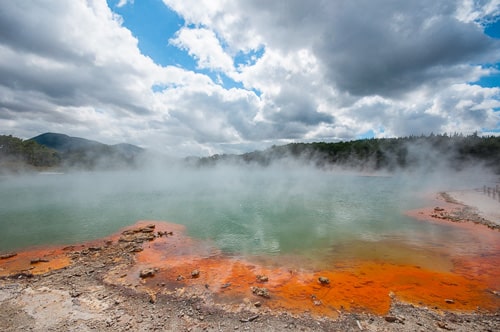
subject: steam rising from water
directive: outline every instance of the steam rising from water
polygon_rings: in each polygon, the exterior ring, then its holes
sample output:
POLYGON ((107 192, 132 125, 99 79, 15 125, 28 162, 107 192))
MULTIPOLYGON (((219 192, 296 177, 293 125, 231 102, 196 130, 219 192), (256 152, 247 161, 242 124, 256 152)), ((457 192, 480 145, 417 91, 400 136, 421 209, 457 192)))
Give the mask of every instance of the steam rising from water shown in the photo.
POLYGON ((280 165, 268 168, 223 166, 201 169, 182 168, 173 166, 167 170, 157 168, 139 171, 77 173, 5 177, 0 180, 0 251, 35 245, 62 243, 67 244, 105 236, 140 219, 165 220, 186 225, 190 235, 212 241, 226 253, 235 255, 286 254, 316 255, 330 248, 350 243, 375 243, 381 241, 399 241, 415 246, 439 242, 446 232, 447 237, 454 236, 441 226, 417 222, 402 215, 404 210, 425 205, 423 193, 436 190, 478 186, 477 174, 469 173, 454 174, 452 183, 444 175, 401 174, 393 176, 363 176, 344 172, 322 171, 308 167, 280 165))

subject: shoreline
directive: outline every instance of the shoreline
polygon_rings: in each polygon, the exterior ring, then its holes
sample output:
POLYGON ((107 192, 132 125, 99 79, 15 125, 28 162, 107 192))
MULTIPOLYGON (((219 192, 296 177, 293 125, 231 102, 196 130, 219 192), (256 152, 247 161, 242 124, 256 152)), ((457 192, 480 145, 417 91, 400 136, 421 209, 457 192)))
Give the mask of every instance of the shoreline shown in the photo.
MULTIPOLYGON (((183 235, 184 226, 163 222, 143 221, 128 227, 107 238, 77 245, 0 255, 0 330, 15 331, 21 328, 37 331, 53 330, 60 331, 87 329, 213 331, 255 330, 280 331, 287 329, 309 331, 340 330, 353 331, 410 331, 419 330, 492 331, 500 328, 500 289, 488 288, 483 295, 490 300, 490 310, 467 304, 470 299, 453 296, 438 295, 435 300, 410 301, 400 290, 395 293, 389 287, 381 296, 383 309, 373 311, 361 306, 364 291, 368 301, 378 296, 369 291, 380 266, 369 266, 370 276, 366 278, 363 271, 346 270, 355 278, 340 282, 341 271, 319 271, 307 273, 261 267, 253 263, 228 261, 213 249, 207 257, 207 246, 183 235), (232 265, 232 272, 228 275, 220 272, 220 266, 232 265), (346 298, 357 296, 355 302, 338 299, 342 294, 346 298), (291 300, 280 297, 287 293, 291 300)), ((436 207, 408 211, 407 215, 428 222, 444 223, 451 222, 455 226, 496 233, 498 226, 483 217, 476 208, 465 205, 463 199, 459 201, 453 193, 439 193, 436 207), (495 229, 489 231, 483 225, 495 229)), ((449 294, 454 294, 457 285, 467 282, 447 274, 439 276, 445 281, 436 284, 430 293, 449 288, 449 294)), ((419 266, 397 272, 406 279, 421 273, 431 280, 419 266)), ((388 278, 396 271, 388 270, 381 278, 388 278)), ((390 264, 385 264, 384 269, 395 268, 390 264)), ((479 287, 472 283, 468 287, 479 287)))
POLYGON ((500 226, 500 192, 498 195, 498 199, 496 198, 497 194, 491 195, 487 195, 487 193, 480 189, 473 189, 469 190, 452 191, 442 194, 444 199, 446 199, 451 203, 455 203, 463 205, 473 210, 481 218, 483 218, 482 222, 491 228, 498 229, 500 226))
POLYGON ((482 195, 479 189, 469 189, 471 190, 449 191, 444 191, 434 194, 434 198, 432 199, 433 207, 427 207, 406 211, 405 214, 416 219, 432 222, 439 222, 448 221, 456 224, 465 223, 470 223, 482 225, 494 230, 500 230, 500 201, 496 201, 482 195))

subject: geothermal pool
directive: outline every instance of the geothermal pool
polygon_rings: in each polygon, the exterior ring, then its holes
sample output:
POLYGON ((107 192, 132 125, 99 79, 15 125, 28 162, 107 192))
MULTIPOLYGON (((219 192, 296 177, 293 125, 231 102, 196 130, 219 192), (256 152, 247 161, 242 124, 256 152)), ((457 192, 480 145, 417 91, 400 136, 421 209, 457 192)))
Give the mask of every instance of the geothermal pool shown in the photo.
POLYGON ((186 170, 174 169, 167 171, 46 174, 0 178, 0 251, 50 244, 68 244, 103 237, 139 220, 163 220, 184 225, 191 237, 210 240, 225 253, 235 255, 301 255, 305 256, 332 255, 376 255, 373 249, 380 243, 381 255, 388 255, 387 245, 404 245, 410 250, 418 250, 441 246, 446 243, 467 241, 463 232, 447 225, 438 225, 416 221, 403 215, 405 210, 421 207, 427 204, 425 193, 434 180, 425 178, 399 176, 381 177, 319 171, 308 169, 240 169, 228 167, 202 170, 186 170))
POLYGON ((0 253, 31 247, 74 244, 108 236, 140 220, 166 221, 182 225, 177 257, 169 242, 159 242, 138 255, 139 264, 165 264, 165 278, 174 280, 179 271, 198 268, 214 272, 204 275, 200 282, 214 284, 241 283, 239 296, 248 296, 248 286, 256 269, 272 275, 276 284, 270 283, 271 291, 283 300, 274 303, 290 310, 324 310, 327 315, 339 307, 350 308, 356 303, 362 308, 379 313, 387 312, 390 303, 388 294, 393 291, 404 299, 425 305, 450 306, 443 300, 454 296, 453 308, 471 310, 479 305, 494 311, 500 304, 495 292, 499 291, 500 238, 498 232, 479 226, 417 220, 405 215, 405 211, 437 204, 432 199, 434 191, 467 188, 477 184, 477 175, 454 177, 450 182, 443 176, 418 175, 372 176, 314 170, 307 168, 273 168, 263 169, 223 167, 191 170, 173 168, 167 171, 108 172, 28 175, 0 178, 0 253), (318 307, 310 303, 310 294, 322 292, 315 281, 320 273, 330 277, 338 285, 324 293, 321 300, 332 305, 318 307), (180 242, 196 247, 196 256, 187 255, 180 242), (292 278, 288 271, 295 271, 292 278))

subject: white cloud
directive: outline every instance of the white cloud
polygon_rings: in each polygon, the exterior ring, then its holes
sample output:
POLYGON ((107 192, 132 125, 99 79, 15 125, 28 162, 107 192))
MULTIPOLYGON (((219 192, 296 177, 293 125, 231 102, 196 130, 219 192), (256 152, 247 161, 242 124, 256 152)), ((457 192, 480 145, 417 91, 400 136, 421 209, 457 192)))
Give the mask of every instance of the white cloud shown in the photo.
POLYGON ((222 48, 218 39, 214 32, 210 30, 201 28, 194 29, 184 27, 178 31, 175 38, 170 40, 170 43, 182 49, 187 50, 190 55, 194 57, 197 61, 199 68, 230 73, 234 68, 232 59, 222 48))
MULTIPOLYGON (((242 84, 244 88, 225 88, 205 75, 174 66, 162 67, 140 52, 137 39, 122 24, 122 18, 113 13, 104 0, 49 1, 0 1, 0 117, 5 133, 28 137, 47 131, 61 132, 114 143, 125 141, 172 153, 189 154, 205 154, 266 146, 271 143, 295 140, 317 140, 350 139, 370 131, 379 136, 407 135, 434 132, 468 132, 498 129, 500 90, 470 84, 495 70, 483 65, 500 61, 500 42, 484 35, 480 25, 499 15, 499 1, 368 1, 262 1, 163 0, 187 21, 169 43, 184 50, 196 60, 199 68, 227 76, 242 84), (255 60, 234 67, 237 54, 248 54, 258 50, 263 52, 255 60)), ((120 1, 117 6, 125 5, 131 1, 120 1)))
POLYGON ((466 0, 462 0, 460 4, 457 7, 456 14, 456 18, 464 22, 476 22, 482 24, 490 22, 493 20, 497 20, 500 15, 500 0, 482 1, 466 0))
POLYGON ((118 4, 116 4, 116 7, 122 7, 128 4, 133 4, 134 2, 134 0, 119 0, 118 4))

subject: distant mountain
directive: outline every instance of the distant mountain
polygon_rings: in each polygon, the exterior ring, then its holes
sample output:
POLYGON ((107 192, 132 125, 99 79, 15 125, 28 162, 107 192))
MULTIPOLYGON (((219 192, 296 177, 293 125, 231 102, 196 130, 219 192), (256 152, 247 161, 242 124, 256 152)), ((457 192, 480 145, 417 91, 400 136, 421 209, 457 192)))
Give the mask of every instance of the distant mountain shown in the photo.
POLYGON ((62 153, 83 149, 90 149, 101 148, 107 145, 99 142, 77 137, 72 137, 64 134, 54 133, 45 133, 29 139, 38 143, 39 144, 55 150, 62 153))
POLYGON ((144 153, 145 149, 142 148, 131 144, 125 143, 122 143, 118 144, 112 145, 112 147, 123 154, 128 156, 132 156, 144 153))
POLYGON ((72 137, 64 134, 54 133, 45 133, 29 139, 48 148, 55 150, 60 154, 63 166, 87 169, 107 169, 129 167, 133 167, 137 165, 137 160, 146 150, 134 145, 124 143, 113 145, 104 144, 99 142, 78 137, 72 137))

